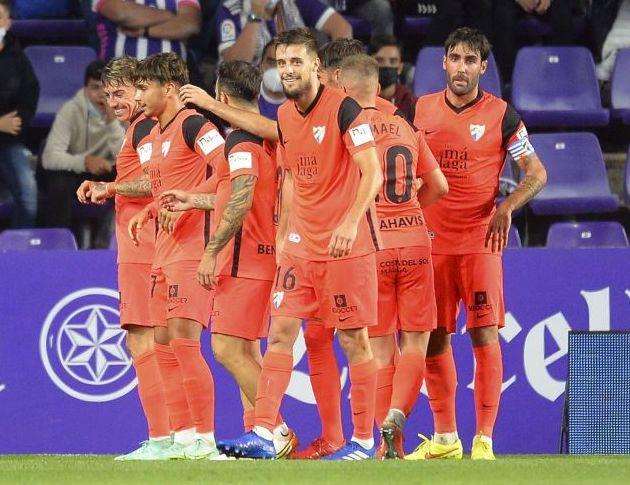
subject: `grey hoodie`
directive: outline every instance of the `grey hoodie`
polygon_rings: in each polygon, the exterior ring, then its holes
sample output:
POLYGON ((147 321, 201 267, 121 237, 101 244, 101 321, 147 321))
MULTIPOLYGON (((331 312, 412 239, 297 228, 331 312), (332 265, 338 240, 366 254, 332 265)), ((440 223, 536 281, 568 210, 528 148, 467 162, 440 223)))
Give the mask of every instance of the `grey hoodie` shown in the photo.
POLYGON ((42 157, 42 166, 48 170, 66 170, 81 173, 86 171, 84 161, 86 155, 98 156, 114 162, 123 142, 125 130, 118 120, 107 123, 105 118, 88 109, 88 102, 82 87, 74 97, 63 105, 57 114, 47 139, 46 145, 42 157))

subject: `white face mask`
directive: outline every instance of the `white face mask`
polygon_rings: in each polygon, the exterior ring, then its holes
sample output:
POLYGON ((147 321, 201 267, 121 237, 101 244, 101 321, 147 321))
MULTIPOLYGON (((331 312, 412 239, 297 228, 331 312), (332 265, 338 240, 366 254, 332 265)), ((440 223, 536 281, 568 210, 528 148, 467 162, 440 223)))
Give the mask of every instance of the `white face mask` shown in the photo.
POLYGON ((0 27, 0 43, 2 43, 3 42, 7 32, 7 29, 3 27, 0 27))
POLYGON ((273 93, 282 93, 283 91, 281 79, 279 72, 276 68, 271 68, 264 71, 263 76, 263 84, 266 90, 273 93))

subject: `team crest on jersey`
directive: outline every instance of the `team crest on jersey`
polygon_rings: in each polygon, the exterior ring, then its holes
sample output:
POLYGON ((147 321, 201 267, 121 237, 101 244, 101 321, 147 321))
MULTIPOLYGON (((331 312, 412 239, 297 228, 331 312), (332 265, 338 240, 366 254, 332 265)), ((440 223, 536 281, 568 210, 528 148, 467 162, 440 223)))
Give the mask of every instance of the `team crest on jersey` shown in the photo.
POLYGON ((152 153, 152 145, 150 142, 142 145, 138 147, 137 152, 139 159, 140 163, 143 164, 150 161, 152 153))
POLYGON ((170 141, 166 141, 162 143, 161 150, 163 156, 166 157, 170 149, 171 143, 170 141))
POLYGON ((322 144, 325 135, 326 127, 324 126, 317 126, 313 127, 313 135, 318 144, 322 144))
POLYGON ((485 125, 469 124, 470 133, 474 141, 477 141, 481 139, 485 132, 485 125))

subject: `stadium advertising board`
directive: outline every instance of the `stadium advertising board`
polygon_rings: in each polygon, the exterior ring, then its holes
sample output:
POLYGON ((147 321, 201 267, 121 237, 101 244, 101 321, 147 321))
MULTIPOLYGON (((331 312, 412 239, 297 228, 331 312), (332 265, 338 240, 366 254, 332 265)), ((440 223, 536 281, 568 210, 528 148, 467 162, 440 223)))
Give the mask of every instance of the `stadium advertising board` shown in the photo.
MULTIPOLYGON (((118 294, 116 289, 115 254, 108 251, 64 252, 44 251, 28 253, 0 253, 1 334, 0 339, 0 429, 4 430, 0 453, 116 453, 127 451, 144 438, 146 432, 135 387, 133 367, 124 346, 124 334, 118 327, 118 294)), ((568 330, 630 330, 630 258, 627 250, 564 250, 521 249, 508 251, 505 257, 506 327, 501 331, 504 367, 504 380, 501 407, 495 433, 495 453, 550 453, 557 452, 567 367, 568 330)), ((321 431, 309 379, 302 333, 294 351, 295 368, 282 410, 287 422, 296 429, 302 443, 307 443, 321 431)), ((474 431, 473 360, 468 337, 462 332, 453 339, 458 372, 458 424, 467 452, 474 431)), ((225 370, 211 359, 207 334, 203 346, 214 375, 217 396, 216 427, 219 438, 239 435, 243 427, 237 386, 225 370)), ((432 427, 427 398, 422 396, 407 426, 407 449, 416 445, 415 431, 430 435, 432 427)), ((348 369, 341 352, 337 347, 343 390, 343 408, 346 430, 350 430, 348 369)))

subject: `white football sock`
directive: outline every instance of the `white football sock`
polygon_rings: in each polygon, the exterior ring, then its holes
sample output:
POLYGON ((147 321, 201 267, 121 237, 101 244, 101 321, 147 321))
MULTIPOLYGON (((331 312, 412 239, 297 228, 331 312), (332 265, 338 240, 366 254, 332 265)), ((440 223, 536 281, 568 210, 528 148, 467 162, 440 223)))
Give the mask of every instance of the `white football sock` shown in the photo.
POLYGON ((351 440, 357 443, 365 449, 369 449, 373 448, 374 444, 374 440, 373 438, 367 439, 360 439, 353 436, 351 440))
POLYGON ((451 445, 455 443, 459 439, 457 431, 452 432, 444 433, 435 433, 433 438, 436 443, 444 445, 451 445))
POLYGON ((149 440, 154 442, 158 442, 166 440, 170 440, 172 438, 169 436, 161 436, 159 437, 150 437, 149 440))
POLYGON ((479 440, 487 444, 492 448, 493 442, 492 438, 482 434, 479 435, 479 440))
POLYGON ((189 445, 195 440, 196 430, 195 427, 183 430, 174 432, 174 442, 180 444, 185 445, 189 445))
POLYGON ((256 434, 260 437, 266 440, 271 441, 273 440, 273 432, 261 426, 255 426, 253 430, 255 434, 256 434))
POLYGON ((282 438, 286 438, 286 436, 289 432, 289 429, 285 422, 277 426, 273 431, 274 435, 282 435, 282 438))

